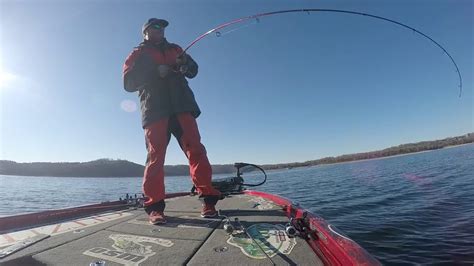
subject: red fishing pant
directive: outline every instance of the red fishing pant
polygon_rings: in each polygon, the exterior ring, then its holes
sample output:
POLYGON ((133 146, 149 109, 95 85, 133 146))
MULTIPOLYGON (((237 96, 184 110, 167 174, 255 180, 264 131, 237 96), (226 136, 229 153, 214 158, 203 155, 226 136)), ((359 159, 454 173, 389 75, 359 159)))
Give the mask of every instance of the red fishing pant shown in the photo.
POLYGON ((190 174, 194 185, 201 196, 217 196, 221 193, 212 187, 211 183, 212 169, 207 157, 205 148, 201 143, 201 139, 195 118, 189 113, 180 113, 170 117, 162 119, 145 127, 145 137, 148 154, 143 181, 143 189, 145 196, 149 199, 145 202, 145 206, 149 206, 162 200, 165 198, 164 169, 164 165, 166 150, 172 133, 176 137, 183 151, 189 160, 190 174))

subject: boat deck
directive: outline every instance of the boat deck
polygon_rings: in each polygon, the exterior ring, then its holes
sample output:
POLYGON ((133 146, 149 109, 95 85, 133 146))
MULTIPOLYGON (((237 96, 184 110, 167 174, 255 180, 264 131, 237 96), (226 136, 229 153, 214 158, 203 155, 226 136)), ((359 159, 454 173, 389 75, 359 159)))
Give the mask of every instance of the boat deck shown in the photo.
POLYGON ((166 209, 167 223, 163 225, 149 225, 145 212, 141 209, 110 212, 56 224, 0 235, 0 249, 4 250, 13 244, 31 237, 43 239, 0 260, 0 265, 88 265, 93 262, 104 261, 106 265, 271 265, 324 265, 305 240, 299 238, 289 238, 285 231, 285 226, 288 220, 281 207, 272 202, 259 197, 244 194, 227 197, 216 205, 220 211, 220 218, 208 219, 200 217, 201 203, 196 196, 183 196, 166 200, 166 209), (235 229, 232 234, 226 233, 223 226, 228 220, 235 229))

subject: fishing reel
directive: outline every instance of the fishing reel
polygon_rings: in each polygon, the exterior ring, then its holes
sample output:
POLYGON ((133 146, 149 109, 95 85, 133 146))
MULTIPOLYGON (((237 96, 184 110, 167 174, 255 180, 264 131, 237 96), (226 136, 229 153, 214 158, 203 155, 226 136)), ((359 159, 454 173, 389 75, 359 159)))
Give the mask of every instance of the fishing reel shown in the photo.
MULTIPOLYGON (((225 215, 221 214, 221 210, 218 211, 220 217, 221 216, 224 217, 223 223, 224 221, 223 227, 224 231, 229 235, 231 235, 236 229, 236 228, 232 223, 229 217, 225 215)), ((240 221, 239 218, 235 217, 233 221, 239 225, 240 225, 240 221)))
MULTIPOLYGON (((253 242, 255 246, 259 248, 262 253, 263 254, 269 259, 272 264, 272 265, 276 265, 274 262, 264 249, 252 236, 240 221, 239 218, 235 217, 234 220, 235 224, 239 227, 236 227, 243 233, 253 242)), ((225 219, 224 220, 224 225, 223 227, 226 233, 230 235, 234 232, 236 228, 232 224, 229 218, 230 217, 228 217, 224 215, 225 219)), ((219 211, 219 216, 220 214, 220 209, 219 211)))
MULTIPOLYGON (((230 220, 228 218, 224 220, 224 223, 223 228, 225 232, 229 235, 230 235, 235 231, 235 227, 231 224, 230 220)), ((238 219, 237 217, 236 219, 238 219)))
POLYGON ((294 218, 291 218, 290 221, 286 226, 285 231, 288 236, 292 238, 298 235, 298 232, 295 227, 291 225, 291 221, 294 218))
POLYGON ((241 223, 238 217, 235 217, 233 223, 231 220, 228 216, 221 214, 221 210, 218 211, 220 217, 224 217, 223 224, 224 222, 223 227, 224 231, 229 235, 232 235, 236 230, 240 230, 245 231, 245 229, 243 225, 241 223))
POLYGON ((285 229, 286 233, 289 237, 294 237, 299 236, 304 239, 306 240, 311 239, 311 240, 315 240, 317 239, 316 230, 311 229, 309 221, 307 217, 307 212, 304 212, 302 217, 300 218, 290 218, 290 220, 285 229))

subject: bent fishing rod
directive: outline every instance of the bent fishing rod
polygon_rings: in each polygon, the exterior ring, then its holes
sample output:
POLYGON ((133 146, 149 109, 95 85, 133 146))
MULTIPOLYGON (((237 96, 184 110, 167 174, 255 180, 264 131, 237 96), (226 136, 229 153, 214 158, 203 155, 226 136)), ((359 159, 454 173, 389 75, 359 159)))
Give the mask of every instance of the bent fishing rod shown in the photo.
POLYGON ((443 51, 449 58, 455 67, 459 80, 459 98, 462 94, 462 77, 458 66, 453 58, 445 48, 431 37, 416 29, 403 23, 390 19, 379 16, 366 13, 353 11, 334 9, 321 9, 311 8, 309 9, 298 9, 284 10, 262 13, 244 17, 239 18, 226 22, 202 34, 195 39, 184 49, 182 54, 186 53, 188 50, 198 42, 210 34, 215 33, 217 37, 221 36, 220 30, 230 26, 236 24, 255 19, 259 23, 259 18, 269 16, 281 14, 292 13, 298 13, 302 12, 310 14, 312 12, 327 12, 356 15, 368 17, 381 20, 395 24, 410 30, 428 39, 443 51))

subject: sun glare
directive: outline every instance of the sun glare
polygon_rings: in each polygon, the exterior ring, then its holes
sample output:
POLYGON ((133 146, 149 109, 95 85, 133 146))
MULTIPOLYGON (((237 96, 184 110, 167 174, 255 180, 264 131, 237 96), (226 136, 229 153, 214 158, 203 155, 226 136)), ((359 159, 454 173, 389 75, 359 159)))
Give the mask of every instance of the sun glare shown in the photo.
POLYGON ((120 105, 121 105, 121 109, 125 111, 126 112, 131 113, 136 111, 137 109, 137 105, 134 101, 130 100, 123 100, 120 105))
POLYGON ((19 77, 12 73, 7 71, 0 67, 0 89, 5 89, 9 87, 14 81, 18 79, 18 78, 19 77))

